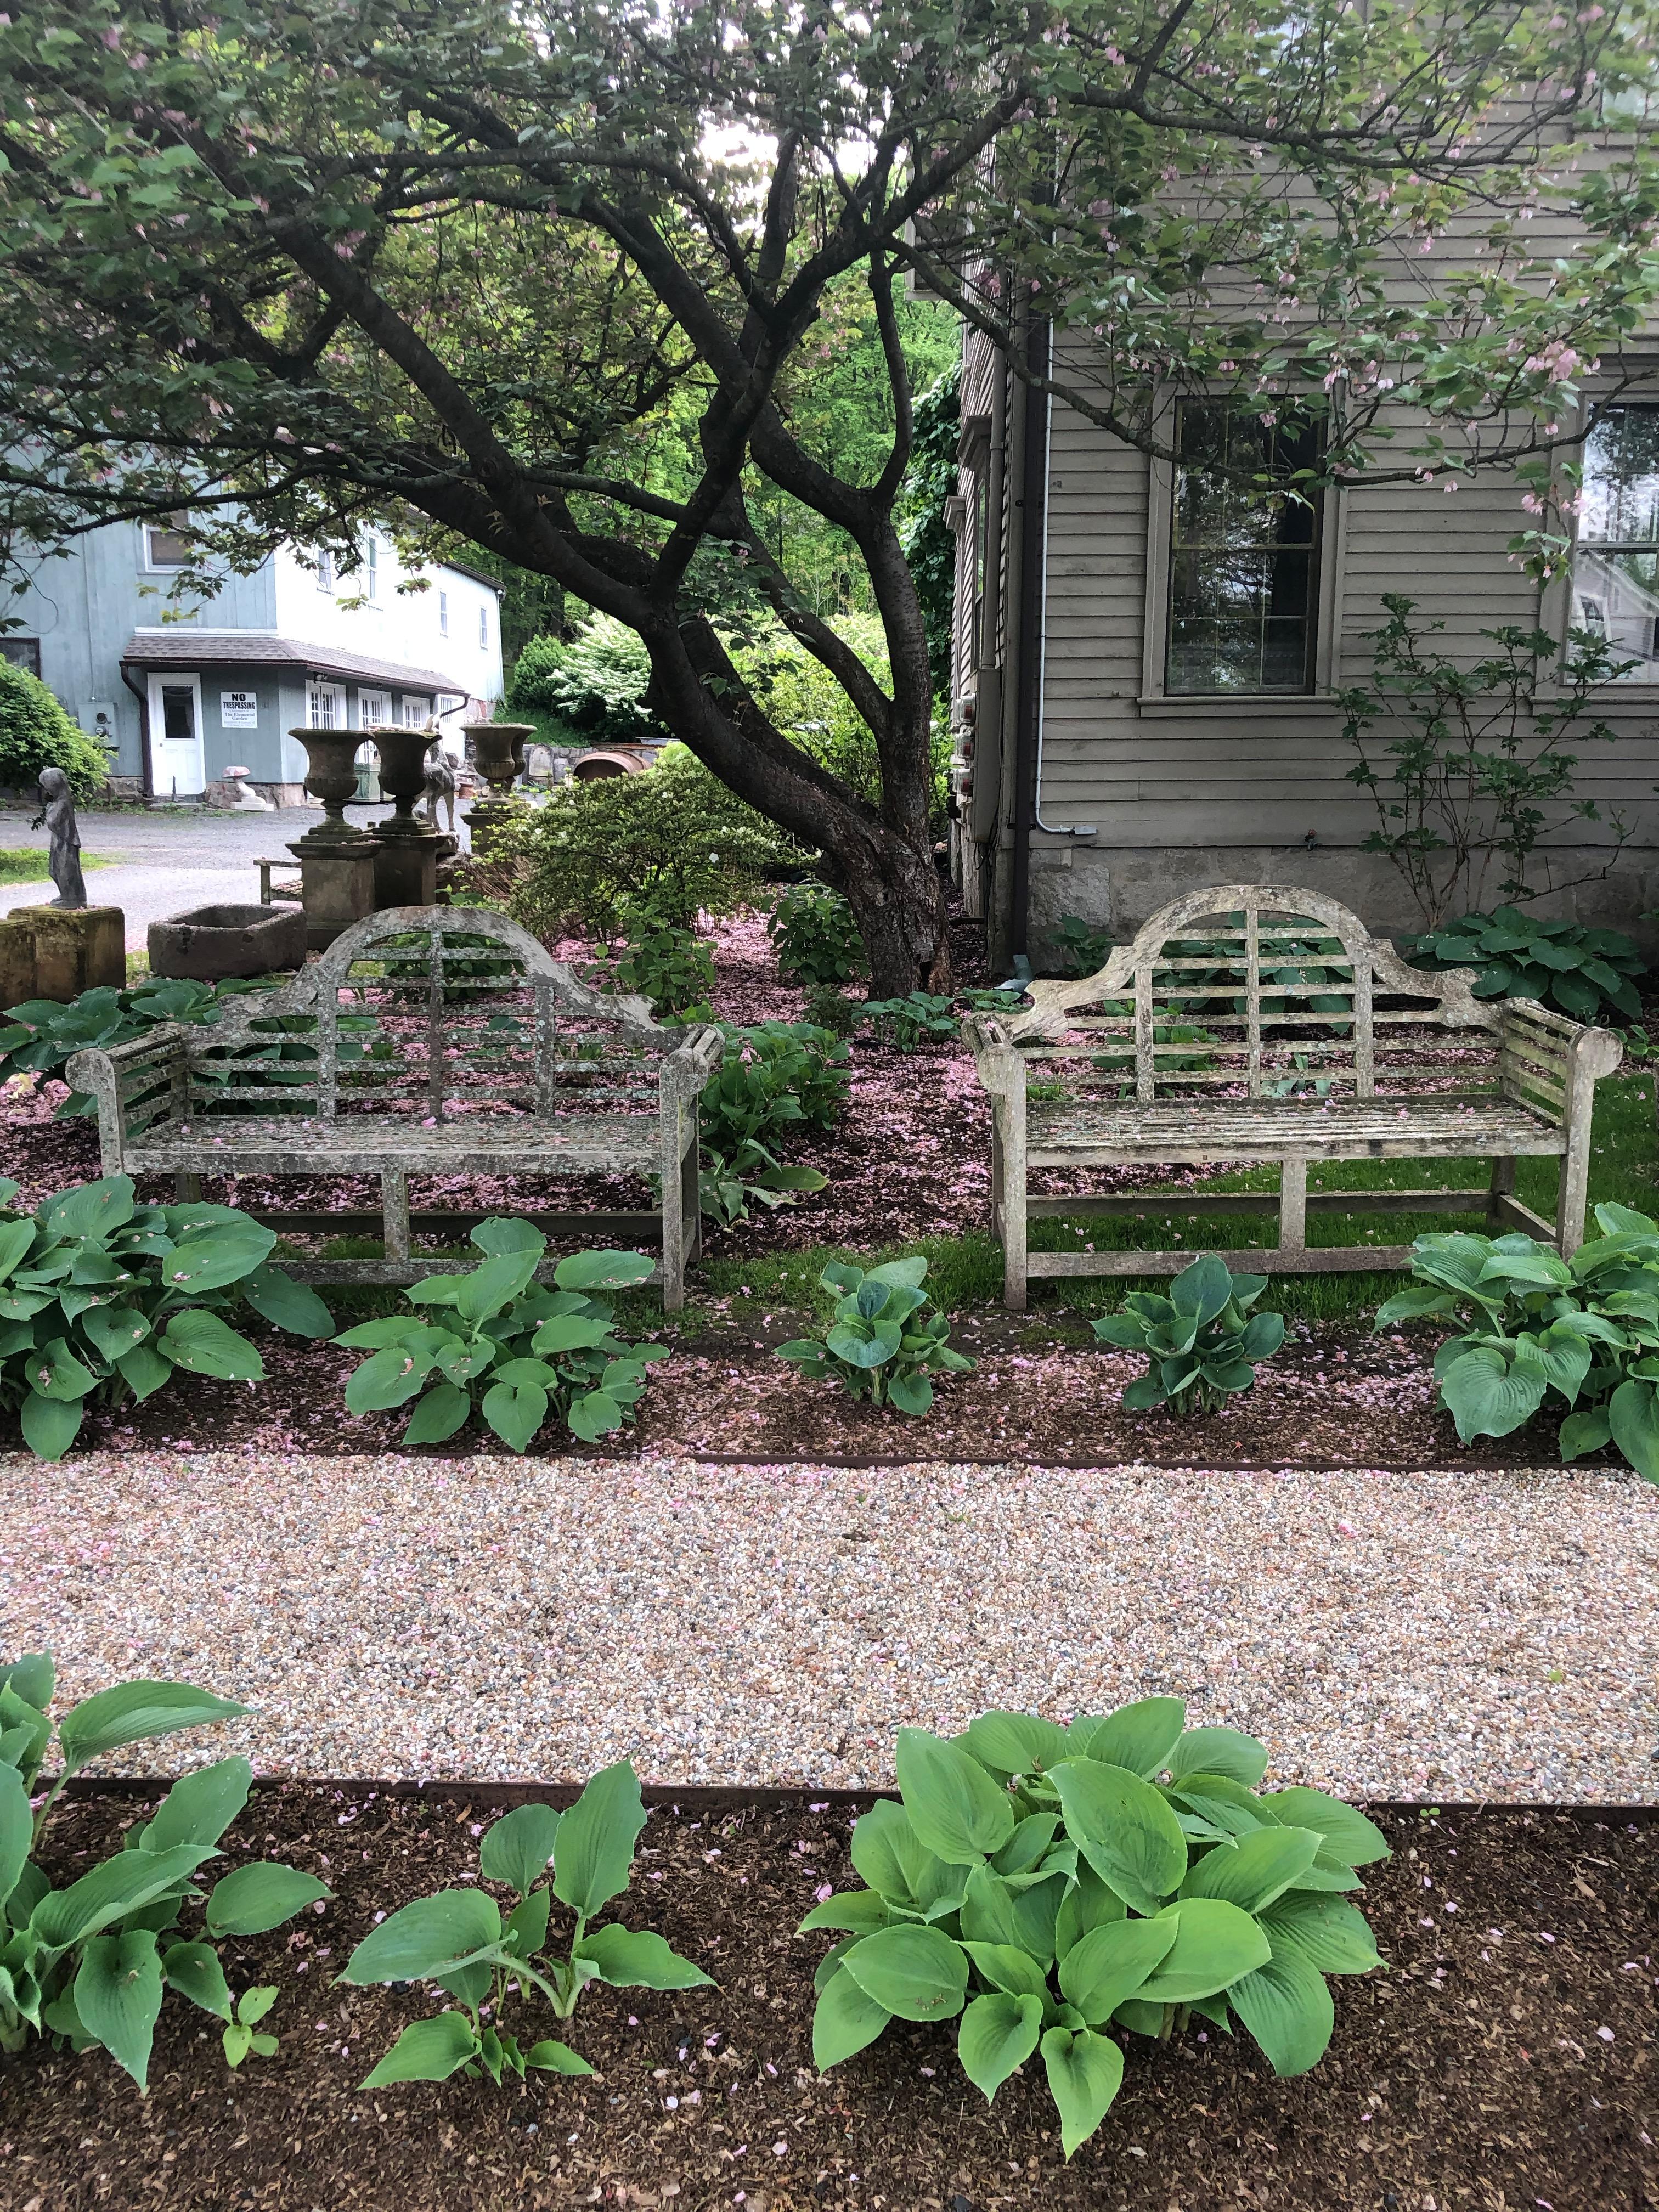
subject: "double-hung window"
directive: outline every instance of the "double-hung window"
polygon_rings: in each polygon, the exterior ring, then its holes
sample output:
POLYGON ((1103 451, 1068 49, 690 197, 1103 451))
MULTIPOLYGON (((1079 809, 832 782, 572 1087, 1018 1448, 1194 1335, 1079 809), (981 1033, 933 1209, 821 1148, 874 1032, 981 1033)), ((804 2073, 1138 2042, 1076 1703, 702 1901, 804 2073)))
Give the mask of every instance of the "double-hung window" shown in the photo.
POLYGON ((1607 409, 1590 431, 1584 445, 1582 495, 1572 568, 1571 625, 1605 641, 1617 662, 1628 663, 1620 681, 1659 684, 1659 407, 1623 406, 1607 409))
POLYGON ((145 525, 145 565, 152 571, 179 570, 190 566, 194 549, 188 533, 189 515, 181 510, 159 521, 145 525))
POLYGON ((1176 459, 1171 472, 1163 687, 1167 695, 1305 694, 1314 690, 1323 499, 1317 492, 1289 489, 1295 473, 1317 465, 1317 428, 1283 427, 1230 404, 1182 400, 1176 410, 1176 459))

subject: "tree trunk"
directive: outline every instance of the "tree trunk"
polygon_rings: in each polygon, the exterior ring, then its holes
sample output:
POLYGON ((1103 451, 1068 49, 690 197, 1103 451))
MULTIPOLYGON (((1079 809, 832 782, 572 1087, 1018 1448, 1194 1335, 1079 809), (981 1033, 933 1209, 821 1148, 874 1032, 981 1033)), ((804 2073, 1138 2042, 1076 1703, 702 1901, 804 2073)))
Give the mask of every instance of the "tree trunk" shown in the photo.
POLYGON ((945 890, 930 850, 918 851, 883 825, 873 838, 864 823, 852 823, 850 838, 827 844, 824 848, 854 915, 870 962, 872 998, 902 998, 918 989, 947 995, 954 990, 945 890))

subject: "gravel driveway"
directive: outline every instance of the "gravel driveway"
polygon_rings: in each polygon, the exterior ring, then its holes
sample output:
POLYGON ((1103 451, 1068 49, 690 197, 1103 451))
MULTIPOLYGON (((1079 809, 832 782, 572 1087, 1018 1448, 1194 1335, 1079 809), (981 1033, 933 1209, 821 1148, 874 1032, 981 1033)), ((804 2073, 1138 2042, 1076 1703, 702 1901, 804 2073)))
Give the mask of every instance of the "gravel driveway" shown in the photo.
POLYGON ((1244 1726, 1268 1743, 1274 1775, 1360 1796, 1650 1802, 1659 1793, 1659 1491, 1634 1477, 1600 1472, 1253 1474, 917 1464, 866 1472, 799 1465, 718 1467, 677 1457, 632 1462, 313 1458, 156 1452, 1 1462, 12 1551, 0 1555, 3 1649, 55 1646, 70 1695, 131 1675, 183 1676, 249 1699, 260 1719, 125 1760, 137 1772, 243 1747, 263 1771, 324 1776, 574 1779, 628 1752, 655 1781, 884 1784, 897 1724, 955 1729, 984 1706, 1101 1711, 1158 1690, 1186 1695, 1194 1719, 1244 1726))

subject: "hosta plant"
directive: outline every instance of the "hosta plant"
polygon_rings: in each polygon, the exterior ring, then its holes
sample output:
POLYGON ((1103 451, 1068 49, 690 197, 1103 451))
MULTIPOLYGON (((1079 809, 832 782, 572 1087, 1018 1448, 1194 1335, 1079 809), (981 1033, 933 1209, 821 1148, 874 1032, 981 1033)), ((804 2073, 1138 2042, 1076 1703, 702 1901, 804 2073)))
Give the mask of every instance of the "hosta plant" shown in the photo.
POLYGON ((625 1759, 592 1777, 573 1807, 562 1814, 540 1803, 521 1805, 496 1821, 481 1839, 480 1869, 483 1881, 505 1888, 514 1901, 507 1911, 482 1886, 447 1889, 395 1911, 356 1948, 339 1979, 351 1984, 427 1983, 453 2001, 449 2008, 410 2025, 362 2085, 365 2089, 405 2081, 488 2076, 498 2085, 510 2074, 522 2079, 529 2069, 580 2076, 593 2070, 564 2041, 550 2037, 525 2043, 506 2022, 515 2006, 543 1998, 559 2025, 569 2021, 589 1982, 668 1991, 713 1985, 710 1977, 673 1951, 659 1935, 611 1923, 592 1925, 605 1906, 626 1891, 645 1812, 634 1767, 625 1759), (561 1906, 556 1942, 550 1932, 555 1903, 561 1906))
POLYGON ((1600 1204, 1594 1212, 1601 1234, 1564 1261, 1553 1247, 1518 1232, 1492 1238, 1472 1234, 1425 1235, 1413 1246, 1413 1285, 1382 1305, 1376 1318, 1378 1329, 1416 1320, 1452 1323, 1456 1330, 1439 1347, 1433 1363, 1441 1395, 1462 1440, 1508 1435, 1544 1408, 1562 1414, 1558 1443, 1564 1462, 1613 1443, 1636 1472, 1659 1482, 1659 1223, 1620 1205, 1600 1204))
POLYGON ((822 884, 807 883, 793 886, 780 895, 766 923, 777 954, 780 969, 786 977, 810 988, 840 985, 867 972, 867 958, 848 901, 822 884))
POLYGON ((747 1139, 728 1154, 702 1149, 699 1180, 700 1203, 702 1212, 726 1229, 749 1218, 753 1205, 774 1208, 793 1202, 798 1196, 825 1188, 829 1179, 822 1171, 807 1166, 781 1162, 769 1148, 756 1140, 747 1139))
POLYGON ((864 1886, 816 1906, 801 1925, 841 1935, 817 1970, 813 2051, 821 2071, 842 2062, 878 2038, 892 2020, 955 2021, 962 2067, 988 2101, 1016 2069, 1040 2055, 1068 2157, 1098 2128, 1123 2079, 1123 2032, 1165 2039, 1196 2019, 1227 2033, 1242 2024, 1282 2076, 1306 2072, 1324 2055, 1335 2019, 1326 1975, 1364 1972, 1381 1965, 1365 1919, 1346 1896, 1363 1887, 1355 1869, 1389 1856, 1382 1834, 1358 1811, 1309 1787, 1258 1791, 1268 1756, 1256 1739, 1221 1726, 1187 1729, 1181 1700, 1153 1696, 1106 1717, 1079 1716, 1066 1727, 1024 1714, 987 1712, 954 1740, 901 1729, 896 1753, 901 1802, 881 1802, 853 1828, 852 1862, 864 1886))
POLYGON ((1167 1402, 1185 1415, 1216 1410, 1229 1396, 1254 1386, 1256 1364, 1279 1351, 1285 1336, 1285 1319, 1276 1312, 1249 1312, 1268 1286, 1267 1276, 1232 1273, 1224 1258, 1204 1255, 1172 1279, 1168 1297, 1153 1292, 1132 1292, 1126 1297, 1122 1311, 1096 1320, 1092 1328, 1100 1342, 1148 1354, 1148 1371, 1126 1386, 1121 1401, 1126 1409, 1140 1412, 1167 1402))
POLYGON ((611 1308, 591 1293, 635 1285, 652 1273, 653 1262, 641 1253, 586 1251, 559 1261, 551 1289, 532 1280, 546 1252, 546 1239, 528 1222, 495 1218, 475 1227, 471 1241, 486 1256, 467 1273, 428 1276, 403 1293, 417 1312, 370 1320, 341 1333, 335 1342, 370 1354, 347 1382, 345 1407, 358 1416, 416 1401, 403 1436, 404 1444, 441 1442, 457 1433, 477 1407, 487 1425, 514 1451, 521 1454, 550 1418, 589 1443, 623 1426, 644 1391, 648 1363, 668 1357, 665 1346, 629 1344, 615 1335, 611 1308))
POLYGON ((1476 997, 1505 996, 1538 1000, 1576 1019, 1595 1023, 1615 1013, 1626 1020, 1638 1020, 1642 1009, 1634 981, 1648 969, 1632 939, 1619 931, 1541 919, 1513 907, 1501 907, 1488 914, 1467 914, 1430 933, 1402 941, 1402 950, 1412 964, 1439 971, 1460 965, 1477 969, 1470 988, 1476 997))
POLYGON ((977 1363, 948 1346, 949 1321, 929 1305, 923 1285, 928 1262, 921 1256, 885 1263, 867 1271, 834 1261, 822 1271, 821 1285, 838 1294, 832 1324, 824 1339, 800 1338, 780 1346, 777 1354, 811 1379, 836 1378, 855 1395, 867 1396, 877 1405, 890 1404, 909 1416, 925 1413, 932 1405, 933 1374, 972 1371, 977 1363))
POLYGON ((951 997, 915 990, 903 998, 867 1001, 861 1012, 875 1036, 904 1053, 915 1052, 925 1041, 955 1038, 959 1024, 951 997))
POLYGON ((702 1140, 701 1200, 703 1212, 727 1228, 747 1218, 752 1205, 776 1206, 825 1187, 827 1179, 819 1170, 784 1162, 775 1149, 778 1136, 797 1127, 831 1127, 846 1099, 848 1047, 819 1026, 769 1022, 747 1027, 727 1027, 726 1056, 699 1100, 702 1140))
POLYGON ((591 980, 603 988, 645 997, 658 1017, 690 1022, 711 1020, 709 1000, 714 985, 712 942, 698 939, 688 930, 643 919, 630 924, 625 943, 600 945, 600 962, 591 980))
POLYGON ((6 1211, 19 1186, 0 1180, 0 1407, 18 1411, 25 1442, 40 1457, 56 1461, 74 1443, 88 1406, 110 1407, 147 1398, 170 1381, 175 1370, 231 1380, 261 1381, 265 1372, 258 1350, 225 1318, 242 1303, 289 1333, 318 1339, 332 1334, 335 1321, 320 1298, 268 1263, 276 1234, 237 1209, 204 1204, 160 1206, 137 1203, 131 1178, 116 1175, 51 1197, 33 1216, 6 1211))
POLYGON ((20 2051, 33 2035, 65 2039, 76 2051, 100 2045, 144 2090, 155 2023, 169 1989, 222 2022, 228 2061, 275 2050, 275 2039, 252 2032, 276 1995, 273 1988, 246 1991, 234 2006, 215 1943, 270 1931, 332 1893, 317 1878, 277 1863, 248 1863, 233 1869, 204 1893, 197 1881, 248 1798, 252 1771, 246 1758, 230 1758, 187 1774, 173 1785, 152 1817, 127 1829, 123 1848, 57 1888, 39 1861, 51 1814, 66 1782, 94 1759, 136 1743, 245 1714, 249 1709, 186 1683, 139 1680, 99 1692, 73 1707, 58 1722, 52 1759, 54 1667, 49 1654, 31 1654, 0 1671, 0 1900, 5 1940, 0 1946, 0 2050, 20 2051), (55 1763, 57 1776, 32 1808, 43 1771, 55 1763), (180 1923, 199 1904, 199 1933, 187 1933, 180 1923))

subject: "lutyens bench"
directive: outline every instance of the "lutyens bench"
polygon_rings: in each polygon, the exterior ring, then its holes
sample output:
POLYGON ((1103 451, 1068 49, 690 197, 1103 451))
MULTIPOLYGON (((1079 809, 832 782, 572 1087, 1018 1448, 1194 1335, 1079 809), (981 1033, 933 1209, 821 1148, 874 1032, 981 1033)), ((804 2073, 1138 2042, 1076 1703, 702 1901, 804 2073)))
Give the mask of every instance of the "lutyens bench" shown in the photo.
MULTIPOLYGON (((410 1283, 454 1263, 412 1255, 409 1177, 655 1177, 660 1198, 654 1212, 532 1218, 545 1226, 579 1230, 586 1218, 613 1235, 660 1237, 665 1307, 682 1306, 685 1263, 700 1253, 697 1100, 722 1058, 723 1039, 714 1028, 670 1029, 655 1022, 645 1000, 589 988, 519 926, 496 912, 437 907, 385 909, 345 932, 288 985, 250 997, 214 1026, 166 1025, 129 1044, 76 1054, 65 1073, 96 1100, 104 1173, 173 1173, 181 1201, 196 1197, 201 1176, 376 1176, 380 1183, 383 1261, 295 1261, 289 1270, 302 1280, 410 1283)), ((307 1230, 325 1224, 307 1214, 295 1218, 307 1230)))
POLYGON ((1365 1269, 1407 1265, 1409 1247, 1308 1245, 1307 1211, 1480 1212, 1490 1224, 1552 1239, 1566 1256, 1583 1240, 1594 1083, 1620 1065, 1622 1041, 1525 1000, 1476 999, 1467 969, 1431 973, 1410 967, 1339 902, 1307 890, 1270 885, 1225 885, 1194 893, 1162 908, 1092 976, 1032 984, 1030 1008, 1006 1018, 971 1017, 963 1028, 993 1110, 993 1222, 1005 1252, 1005 1304, 1024 1310, 1030 1276, 1175 1273, 1191 1261, 1194 1249, 1030 1251, 1029 1221, 1048 1215, 1279 1212, 1279 1247, 1245 1249, 1246 1263, 1273 1273, 1365 1269), (1032 1171, 1277 1164, 1280 1187, 1275 1194, 1079 1190, 1030 1191, 1032 1171), (1306 1192, 1309 1163, 1396 1158, 1491 1159, 1490 1181, 1475 1190, 1306 1192), (1517 1158, 1559 1156, 1559 1195, 1553 1224, 1515 1196, 1517 1158))

